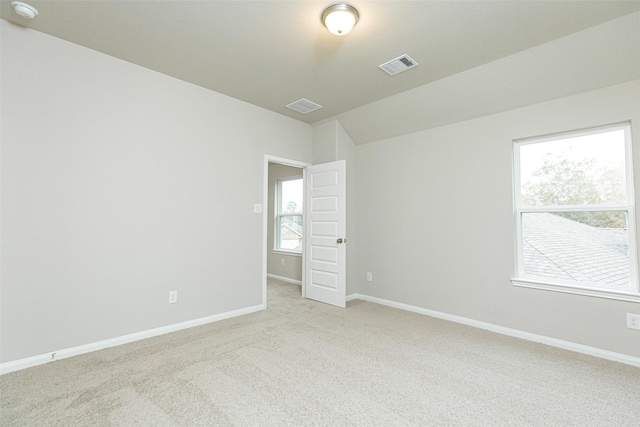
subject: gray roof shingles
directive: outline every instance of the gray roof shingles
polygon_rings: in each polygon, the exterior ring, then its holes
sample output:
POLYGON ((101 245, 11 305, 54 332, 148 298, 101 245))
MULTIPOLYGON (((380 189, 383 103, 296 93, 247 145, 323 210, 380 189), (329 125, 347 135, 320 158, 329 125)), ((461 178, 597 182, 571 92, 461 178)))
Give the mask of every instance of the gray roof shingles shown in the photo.
POLYGON ((553 279, 561 281, 566 280, 591 283, 608 287, 617 287, 628 285, 630 279, 627 229, 598 228, 567 219, 551 213, 524 213, 522 223, 523 257, 525 276, 553 279))

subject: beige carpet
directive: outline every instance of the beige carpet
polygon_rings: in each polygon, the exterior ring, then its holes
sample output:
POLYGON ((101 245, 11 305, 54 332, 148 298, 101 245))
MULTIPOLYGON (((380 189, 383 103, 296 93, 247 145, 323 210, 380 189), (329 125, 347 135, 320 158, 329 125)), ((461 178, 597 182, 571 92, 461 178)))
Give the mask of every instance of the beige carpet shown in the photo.
POLYGON ((1 426, 104 426, 108 425, 181 426, 285 426, 395 426, 426 425, 503 426, 549 425, 568 426, 640 426, 640 369, 365 302, 354 301, 344 310, 300 298, 298 286, 271 281, 266 311, 47 364, 0 377, 1 406, 0 421, 1 426))

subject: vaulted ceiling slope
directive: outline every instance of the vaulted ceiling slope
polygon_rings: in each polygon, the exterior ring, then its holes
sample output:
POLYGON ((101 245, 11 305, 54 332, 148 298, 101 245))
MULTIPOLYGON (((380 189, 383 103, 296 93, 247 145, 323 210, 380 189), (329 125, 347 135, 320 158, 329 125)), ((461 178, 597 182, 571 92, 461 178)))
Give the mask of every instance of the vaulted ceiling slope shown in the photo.
MULTIPOLYGON (((639 26, 640 14, 629 15, 640 10, 640 1, 350 1, 360 12, 360 20, 352 32, 344 37, 333 36, 320 23, 320 14, 332 1, 83 1, 63 0, 27 1, 41 12, 35 20, 29 21, 15 14, 8 0, 1 0, 0 18, 22 25, 312 124, 338 118, 357 144, 432 126, 501 110, 496 98, 508 97, 506 93, 495 93, 491 84, 501 86, 500 78, 486 76, 483 72, 473 74, 479 67, 623 16, 636 16, 626 24, 639 26), (449 92, 447 80, 471 69, 469 85, 488 99, 481 105, 465 102, 460 91, 449 92), (379 69, 378 65, 407 53, 421 65, 391 78, 379 69), (285 105, 304 97, 324 107, 306 115, 287 109, 285 105)), ((551 78, 551 85, 562 84, 547 64, 527 64, 528 58, 521 58, 521 63, 507 61, 505 71, 521 73, 523 65, 528 66, 533 92, 538 94, 536 70, 543 69, 542 78, 551 78)), ((588 53, 583 48, 577 52, 568 51, 568 59, 589 66, 583 56, 588 53)), ((550 52, 543 60, 555 60, 560 67, 568 61, 550 52)), ((523 80, 504 73, 497 73, 515 85, 521 85, 523 80)), ((616 51, 617 46, 604 46, 596 40, 595 49, 616 51)))

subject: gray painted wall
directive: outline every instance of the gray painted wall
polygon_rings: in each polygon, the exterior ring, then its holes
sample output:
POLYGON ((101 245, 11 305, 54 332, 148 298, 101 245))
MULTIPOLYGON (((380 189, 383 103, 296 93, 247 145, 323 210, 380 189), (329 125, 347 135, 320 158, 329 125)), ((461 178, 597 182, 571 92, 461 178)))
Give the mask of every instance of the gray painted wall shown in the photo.
POLYGON ((275 232, 274 228, 275 202, 274 202, 276 190, 277 180, 283 178, 299 176, 302 177, 303 169, 279 164, 270 163, 268 177, 268 196, 267 219, 267 273, 291 279, 297 281, 302 281, 302 256, 290 255, 279 252, 274 252, 274 248, 275 232), (284 258, 285 265, 283 266, 281 262, 284 258))
POLYGON ((0 21, 2 62, 1 91, 2 112, 1 207, 1 362, 6 362, 255 305, 262 304, 262 215, 253 213, 253 203, 262 203, 264 154, 311 162, 312 132, 309 125, 47 35, 0 21), (178 304, 168 304, 168 291, 178 290, 178 304))
MULTIPOLYGON (((357 193, 358 218, 357 273, 359 293, 633 356, 640 357, 640 332, 626 328, 626 312, 639 312, 637 303, 514 287, 509 281, 514 274, 514 242, 512 192, 512 140, 517 139, 632 120, 634 124, 640 123, 640 80, 631 82, 481 118, 358 146, 357 193), (366 282, 366 271, 373 271, 374 282, 366 282)), ((636 200, 640 200, 640 126, 633 126, 636 200)))

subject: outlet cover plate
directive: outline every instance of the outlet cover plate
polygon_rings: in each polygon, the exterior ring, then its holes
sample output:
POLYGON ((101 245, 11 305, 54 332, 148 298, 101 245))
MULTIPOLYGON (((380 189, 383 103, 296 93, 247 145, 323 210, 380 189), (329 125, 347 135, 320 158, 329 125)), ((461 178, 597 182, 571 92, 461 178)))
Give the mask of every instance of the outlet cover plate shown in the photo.
POLYGON ((627 313, 627 327, 631 329, 635 329, 640 330, 640 315, 637 314, 627 313))
POLYGON ((176 303, 177 301, 177 291, 170 291, 169 294, 169 303, 176 303))

